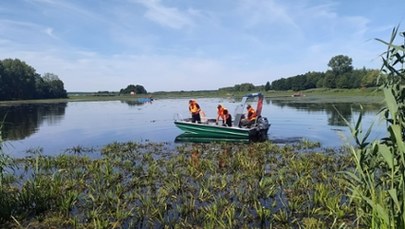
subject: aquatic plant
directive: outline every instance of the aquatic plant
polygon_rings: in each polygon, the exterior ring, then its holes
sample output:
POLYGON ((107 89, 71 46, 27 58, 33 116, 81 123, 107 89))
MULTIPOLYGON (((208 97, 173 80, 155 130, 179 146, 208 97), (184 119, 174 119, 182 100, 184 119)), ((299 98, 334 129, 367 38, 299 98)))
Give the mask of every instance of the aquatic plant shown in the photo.
POLYGON ((174 149, 163 144, 130 142, 124 143, 116 142, 103 147, 100 157, 88 157, 89 152, 66 154, 53 157, 45 157, 38 151, 18 161, 21 173, 10 186, 14 191, 7 192, 7 196, 15 195, 14 202, 10 209, 13 214, 4 215, 3 219, 7 226, 12 226, 65 227, 135 228, 166 227, 196 228, 271 227, 276 228, 314 226, 318 225, 337 228, 342 225, 349 225, 355 213, 348 206, 347 198, 344 193, 345 185, 335 173, 348 165, 347 155, 341 153, 337 154, 333 151, 325 153, 307 151, 303 153, 291 146, 278 146, 269 142, 250 144, 213 143, 209 144, 183 144, 174 149))

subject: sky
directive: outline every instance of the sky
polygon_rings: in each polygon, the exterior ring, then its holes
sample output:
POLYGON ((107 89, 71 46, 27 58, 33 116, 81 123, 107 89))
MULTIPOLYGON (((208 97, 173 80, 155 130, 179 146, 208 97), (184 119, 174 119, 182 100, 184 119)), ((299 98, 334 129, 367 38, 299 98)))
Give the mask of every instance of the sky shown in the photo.
POLYGON ((294 76, 312 71, 325 72, 330 58, 339 55, 345 55, 353 59, 353 68, 380 68, 382 63, 380 55, 387 47, 375 39, 389 40, 393 29, 398 26, 403 32, 405 21, 405 0, 0 0, 0 59, 18 59, 33 67, 38 74, 55 73, 64 83, 65 89, 69 92, 119 91, 130 84, 141 85, 149 92, 166 91, 214 90, 244 83, 251 83, 257 86, 282 78, 294 76))

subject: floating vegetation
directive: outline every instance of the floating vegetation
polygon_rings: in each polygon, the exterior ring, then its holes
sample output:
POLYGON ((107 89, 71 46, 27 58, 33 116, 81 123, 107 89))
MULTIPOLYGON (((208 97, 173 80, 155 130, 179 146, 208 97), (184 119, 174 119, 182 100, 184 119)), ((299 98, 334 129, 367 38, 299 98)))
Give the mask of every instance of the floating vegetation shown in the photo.
POLYGON ((85 153, 89 153, 96 152, 97 150, 96 148, 92 147, 87 147, 79 145, 73 147, 71 147, 65 150, 65 153, 69 153, 79 155, 85 153))
MULTIPOLYGON (((89 151, 78 148, 81 153, 68 153, 53 157, 44 156, 39 152, 33 156, 14 160, 19 170, 13 173, 14 179, 5 180, 0 190, 0 200, 7 200, 7 204, 0 207, 0 223, 8 227, 121 228, 264 228, 327 228, 358 227, 353 222, 356 217, 356 211, 351 206, 345 193, 346 187, 340 176, 340 171, 350 166, 349 154, 342 153, 309 151, 304 153, 290 145, 279 146, 269 142, 250 144, 221 143, 203 144, 184 144, 174 149, 166 144, 127 142, 123 143, 116 142, 102 147, 100 158, 93 158, 88 156, 89 151)), ((305 148, 310 149, 313 144, 305 141, 305 148)))

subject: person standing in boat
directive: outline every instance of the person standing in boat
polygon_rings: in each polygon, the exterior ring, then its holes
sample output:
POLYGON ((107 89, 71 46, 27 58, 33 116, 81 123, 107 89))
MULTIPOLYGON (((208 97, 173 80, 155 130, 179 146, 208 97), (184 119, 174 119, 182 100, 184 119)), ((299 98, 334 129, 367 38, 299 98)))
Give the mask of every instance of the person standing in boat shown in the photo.
POLYGON ((195 101, 197 100, 192 99, 190 100, 189 101, 189 110, 191 114, 191 120, 194 124, 196 122, 201 123, 201 119, 200 112, 201 110, 199 104, 195 101))
POLYGON ((231 113, 230 115, 228 111, 225 107, 223 110, 224 124, 222 125, 230 127, 232 126, 232 118, 231 113))
POLYGON ((224 108, 220 103, 217 107, 217 114, 216 123, 218 126, 218 122, 221 120, 222 120, 224 124, 225 122, 224 112, 224 108))

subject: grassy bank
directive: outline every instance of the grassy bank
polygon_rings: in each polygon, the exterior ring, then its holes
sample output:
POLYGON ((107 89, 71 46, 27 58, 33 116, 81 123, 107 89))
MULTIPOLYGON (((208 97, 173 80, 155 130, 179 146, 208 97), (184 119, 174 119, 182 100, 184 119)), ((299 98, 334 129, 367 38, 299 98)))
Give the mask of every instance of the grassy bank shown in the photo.
POLYGON ((314 89, 303 91, 301 91, 302 95, 297 97, 292 96, 297 92, 290 91, 276 92, 270 91, 265 93, 267 98, 274 100, 280 100, 297 102, 316 103, 359 103, 366 104, 375 103, 379 103, 383 102, 384 98, 383 93, 374 88, 368 88, 366 89, 314 89))
MULTIPOLYGON (((264 91, 262 92, 267 99, 284 100, 307 102, 354 102, 371 103, 380 102, 383 98, 382 92, 378 92, 375 88, 366 88, 364 89, 314 89, 302 91, 301 92, 303 96, 297 97, 292 97, 297 92, 291 91, 264 91)), ((0 101, 0 106, 5 105, 27 103, 50 103, 69 102, 92 101, 102 101, 125 100, 135 100, 139 98, 148 98, 150 97, 156 99, 179 98, 199 98, 222 97, 224 98, 233 97, 239 98, 248 93, 252 93, 254 92, 234 92, 212 91, 183 91, 179 92, 161 92, 151 93, 144 95, 99 95, 92 93, 70 93, 67 99, 27 100, 0 101)))

